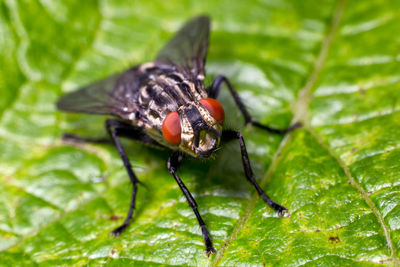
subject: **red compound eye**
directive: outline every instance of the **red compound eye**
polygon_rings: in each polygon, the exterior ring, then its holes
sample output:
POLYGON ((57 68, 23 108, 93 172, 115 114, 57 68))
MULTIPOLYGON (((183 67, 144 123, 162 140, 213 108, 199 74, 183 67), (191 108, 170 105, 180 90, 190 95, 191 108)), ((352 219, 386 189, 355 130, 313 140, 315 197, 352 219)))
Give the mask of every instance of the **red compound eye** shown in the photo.
POLYGON ((175 111, 169 113, 166 117, 163 122, 162 129, 162 133, 164 137, 170 144, 175 145, 179 145, 181 140, 181 129, 179 117, 178 113, 175 111))
POLYGON ((203 106, 203 107, 207 109, 209 113, 213 116, 214 119, 218 121, 218 123, 222 125, 224 123, 225 113, 224 115, 224 110, 221 104, 216 100, 212 98, 204 98, 199 101, 203 106))

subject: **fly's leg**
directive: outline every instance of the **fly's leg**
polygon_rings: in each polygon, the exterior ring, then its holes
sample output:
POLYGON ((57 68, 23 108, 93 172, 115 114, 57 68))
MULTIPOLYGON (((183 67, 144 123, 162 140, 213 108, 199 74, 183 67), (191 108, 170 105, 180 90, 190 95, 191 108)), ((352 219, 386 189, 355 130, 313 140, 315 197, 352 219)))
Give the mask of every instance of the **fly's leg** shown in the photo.
POLYGON ((137 178, 132 169, 132 167, 126 154, 119 140, 120 137, 124 137, 141 142, 148 145, 155 147, 162 148, 157 142, 147 135, 139 128, 130 125, 117 120, 111 119, 107 119, 105 125, 107 131, 112 139, 102 138, 93 138, 81 137, 73 134, 67 133, 63 135, 63 140, 70 140, 74 142, 78 142, 105 143, 110 144, 114 143, 116 147, 126 169, 133 186, 130 205, 129 211, 123 224, 118 227, 111 232, 114 236, 119 236, 123 230, 125 230, 129 223, 132 217, 135 206, 135 202, 137 191, 137 186, 140 182, 137 178))
POLYGON ((78 136, 74 134, 70 133, 64 133, 62 137, 63 140, 66 141, 70 141, 76 143, 76 142, 81 143, 85 142, 89 143, 104 144, 112 144, 112 140, 111 139, 103 138, 90 138, 78 136))
POLYGON ((183 156, 181 152, 177 151, 172 154, 168 160, 168 169, 175 179, 181 189, 187 200, 189 204, 196 216, 202 231, 206 248, 205 252, 208 257, 211 253, 215 253, 209 233, 203 220, 201 216, 198 211, 198 207, 195 200, 183 182, 177 174, 177 170, 183 160, 183 156))
POLYGON ((279 129, 267 126, 253 120, 251 116, 244 105, 238 94, 232 86, 228 79, 225 76, 219 75, 214 81, 208 93, 209 97, 216 99, 218 96, 222 83, 226 84, 236 104, 243 115, 245 119, 245 124, 251 124, 259 128, 269 131, 269 132, 281 134, 289 132, 297 128, 301 127, 301 123, 296 123, 292 125, 286 129, 279 129))
POLYGON ((139 181, 133 171, 129 160, 120 142, 118 132, 119 129, 126 127, 125 124, 117 120, 111 119, 106 119, 106 128, 112 139, 115 145, 122 160, 126 170, 133 185, 130 205, 128 213, 125 220, 122 225, 113 230, 111 233, 116 236, 119 236, 121 232, 127 228, 132 217, 134 208, 135 208, 135 203, 137 191, 137 186, 139 181))
POLYGON ((278 211, 279 215, 282 215, 287 209, 270 199, 263 191, 254 178, 250 163, 245 144, 242 133, 238 131, 228 130, 224 130, 221 138, 225 141, 236 139, 239 141, 241 151, 242 161, 245 173, 247 179, 255 188, 260 196, 269 206, 278 211))
MULTIPOLYGON (((119 121, 117 120, 113 120, 118 122, 119 124, 117 128, 118 136, 128 138, 145 144, 157 148, 162 149, 163 147, 158 143, 150 137, 139 128, 119 121)), ((80 136, 70 133, 64 133, 62 137, 64 141, 80 142, 84 142, 100 144, 112 144, 113 140, 109 138, 96 138, 84 137, 80 136)), ((108 131, 107 124, 106 124, 107 132, 108 131)))

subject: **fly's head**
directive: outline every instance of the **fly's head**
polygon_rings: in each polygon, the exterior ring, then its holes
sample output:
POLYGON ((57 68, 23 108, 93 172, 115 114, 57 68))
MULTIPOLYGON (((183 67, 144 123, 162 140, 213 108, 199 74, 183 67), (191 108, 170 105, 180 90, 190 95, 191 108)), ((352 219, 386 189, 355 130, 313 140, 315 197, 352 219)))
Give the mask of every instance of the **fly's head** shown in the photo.
POLYGON ((222 133, 222 127, 224 120, 224 111, 222 105, 216 100, 212 98, 204 98, 198 101, 193 102, 188 105, 180 107, 177 111, 170 112, 164 120, 162 128, 163 135, 167 142, 177 147, 181 150, 195 157, 207 158, 214 152, 219 149, 219 146, 222 133))

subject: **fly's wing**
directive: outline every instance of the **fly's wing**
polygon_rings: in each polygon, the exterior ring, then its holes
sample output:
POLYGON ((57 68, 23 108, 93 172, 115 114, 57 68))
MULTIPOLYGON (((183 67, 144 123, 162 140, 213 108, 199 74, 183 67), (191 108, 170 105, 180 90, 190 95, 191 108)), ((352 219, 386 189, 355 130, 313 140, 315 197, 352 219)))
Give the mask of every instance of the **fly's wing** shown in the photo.
POLYGON ((208 44, 210 27, 210 19, 206 16, 199 16, 188 21, 179 31, 162 49, 159 53, 156 59, 156 63, 172 65, 176 66, 180 72, 194 75, 194 77, 200 76, 204 76, 204 67, 208 48, 208 44))
POLYGON ((62 96, 57 103, 57 108, 62 111, 82 113, 103 114, 115 115, 124 118, 125 115, 134 111, 136 100, 135 96, 140 86, 141 81, 143 78, 143 73, 140 72, 138 67, 135 67, 123 73, 113 75, 109 77, 62 96))

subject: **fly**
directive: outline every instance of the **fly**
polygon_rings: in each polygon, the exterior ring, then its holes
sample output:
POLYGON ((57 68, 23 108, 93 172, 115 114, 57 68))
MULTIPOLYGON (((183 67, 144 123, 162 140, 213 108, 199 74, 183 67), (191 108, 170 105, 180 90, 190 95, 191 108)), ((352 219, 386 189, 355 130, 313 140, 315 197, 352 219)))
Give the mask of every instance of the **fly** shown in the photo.
POLYGON ((219 93, 221 85, 225 83, 237 106, 243 115, 246 123, 273 133, 285 133, 299 126, 295 124, 287 129, 276 129, 259 123, 253 120, 233 87, 227 78, 223 76, 218 76, 207 90, 204 85, 205 70, 204 68, 208 47, 210 27, 210 19, 205 16, 199 16, 188 21, 179 31, 162 49, 154 61, 135 66, 119 74, 116 74, 63 96, 58 101, 57 106, 61 111, 111 115, 115 117, 104 122, 111 139, 85 138, 66 133, 65 138, 81 141, 100 143, 111 142, 115 145, 120 155, 133 186, 129 211, 123 224, 111 232, 116 236, 120 235, 122 231, 126 229, 132 217, 135 206, 135 200, 139 181, 132 169, 130 162, 120 142, 120 137, 126 137, 154 147, 167 148, 173 151, 167 162, 168 169, 178 184, 196 216, 202 231, 207 255, 215 252, 209 233, 199 211, 195 200, 178 175, 177 170, 186 153, 196 158, 207 158, 219 149, 221 142, 233 140, 238 140, 240 146, 242 161, 246 178, 255 188, 264 201, 281 215, 287 209, 270 199, 263 191, 254 178, 242 134, 238 131, 223 129, 225 115, 223 107, 216 99, 219 93))

